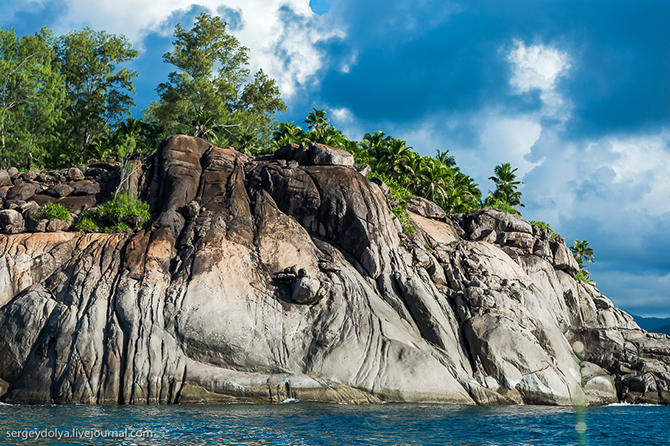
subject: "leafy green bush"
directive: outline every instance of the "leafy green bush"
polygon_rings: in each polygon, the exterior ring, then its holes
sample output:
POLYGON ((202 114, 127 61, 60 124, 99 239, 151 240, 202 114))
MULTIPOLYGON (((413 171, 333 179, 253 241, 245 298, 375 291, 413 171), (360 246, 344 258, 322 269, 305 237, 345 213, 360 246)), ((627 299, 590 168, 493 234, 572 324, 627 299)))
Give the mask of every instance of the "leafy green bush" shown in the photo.
POLYGON ((403 232, 410 234, 416 234, 416 229, 409 217, 409 214, 406 208, 407 204, 407 198, 412 195, 407 189, 400 185, 395 181, 387 177, 385 174, 373 171, 368 175, 368 179, 377 178, 385 183, 390 189, 391 193, 388 199, 391 209, 391 210, 401 223, 403 232))
POLYGON ((47 204, 42 207, 36 212, 32 214, 32 220, 38 221, 44 219, 56 219, 61 220, 69 224, 72 218, 70 213, 60 202, 55 204, 47 204))
POLYGON ((575 279, 583 282, 587 283, 591 282, 590 277, 590 275, 587 270, 583 269, 582 269, 575 275, 575 279))
POLYGON ((117 195, 115 199, 109 201, 100 206, 95 209, 83 211, 77 224, 77 229, 87 232, 104 232, 108 233, 117 232, 131 232, 135 229, 146 227, 150 223, 151 219, 148 203, 133 197, 130 192, 117 195))
POLYGON ((86 232, 105 232, 105 229, 99 224, 95 218, 95 212, 90 210, 82 212, 76 226, 78 230, 86 232))
POLYGON ((493 198, 495 199, 486 199, 485 207, 498 210, 514 215, 521 216, 521 213, 507 202, 493 198))
POLYGON ((543 221, 539 221, 531 220, 528 222, 543 229, 547 229, 550 231, 552 240, 559 238, 560 236, 551 228, 549 224, 543 221))

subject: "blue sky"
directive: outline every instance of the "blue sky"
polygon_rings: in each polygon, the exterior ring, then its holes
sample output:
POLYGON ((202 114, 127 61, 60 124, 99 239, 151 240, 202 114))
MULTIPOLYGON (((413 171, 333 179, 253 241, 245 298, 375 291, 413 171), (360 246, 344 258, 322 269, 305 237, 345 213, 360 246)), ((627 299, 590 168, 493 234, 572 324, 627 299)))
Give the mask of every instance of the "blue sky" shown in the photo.
POLYGON ((353 139, 378 129, 405 140, 424 156, 447 148, 464 171, 476 179, 484 193, 493 186, 488 179, 497 163, 512 162, 523 178, 524 218, 546 221, 568 240, 587 239, 595 251, 596 263, 589 268, 599 288, 625 310, 643 316, 670 317, 670 29, 670 1, 565 0, 397 1, 309 0, 205 0, 195 3, 185 0, 37 0, 18 2, 2 0, 0 26, 16 28, 23 35, 46 25, 60 34, 86 26, 127 36, 141 54, 132 67, 141 73, 136 85, 138 110, 146 107, 156 98, 155 85, 165 80, 170 67, 162 63, 161 55, 170 48, 172 28, 179 21, 186 27, 200 10, 219 14, 231 23, 232 32, 251 50, 252 69, 262 68, 278 81, 289 110, 281 119, 301 122, 312 107, 327 109, 333 123, 353 139))

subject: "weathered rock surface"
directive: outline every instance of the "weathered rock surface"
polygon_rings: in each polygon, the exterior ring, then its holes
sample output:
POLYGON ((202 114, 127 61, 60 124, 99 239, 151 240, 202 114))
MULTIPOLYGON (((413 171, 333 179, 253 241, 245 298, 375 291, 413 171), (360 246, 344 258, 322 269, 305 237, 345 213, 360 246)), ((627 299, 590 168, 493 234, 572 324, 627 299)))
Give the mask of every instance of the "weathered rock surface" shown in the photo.
POLYGON ((23 177, 12 171, 0 176, 7 193, 0 216, 0 268, 0 399, 16 403, 75 403, 122 404, 305 400, 363 403, 386 401, 440 402, 466 404, 604 404, 614 401, 670 403, 670 337, 644 331, 593 286, 574 280, 576 270, 565 244, 517 217, 488 209, 452 217, 409 214, 419 231, 411 237, 399 232, 383 191, 344 161, 314 155, 304 146, 291 147, 276 155, 253 159, 193 137, 172 136, 135 173, 129 189, 149 202, 155 218, 151 228, 131 234, 85 234, 73 232, 44 232, 52 222, 44 220, 26 233, 18 209, 29 201, 64 203, 74 214, 105 201, 118 183, 118 166, 103 164, 23 177))
POLYGON ((446 217, 446 213, 441 207, 429 200, 415 196, 411 196, 407 198, 407 210, 424 217, 434 219, 443 219, 446 217))
POLYGON ((275 158, 284 159, 290 161, 295 161, 300 164, 307 165, 333 165, 354 167, 354 158, 352 154, 343 150, 321 144, 312 143, 307 146, 303 144, 289 144, 279 149, 274 155, 275 158))

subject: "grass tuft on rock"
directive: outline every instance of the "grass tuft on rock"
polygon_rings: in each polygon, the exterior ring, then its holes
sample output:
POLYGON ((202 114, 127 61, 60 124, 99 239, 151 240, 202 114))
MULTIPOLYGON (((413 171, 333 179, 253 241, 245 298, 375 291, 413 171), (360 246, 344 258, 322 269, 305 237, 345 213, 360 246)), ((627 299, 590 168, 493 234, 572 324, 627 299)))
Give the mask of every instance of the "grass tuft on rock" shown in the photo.
POLYGON ((144 228, 151 222, 151 215, 149 211, 149 204, 135 197, 130 192, 117 195, 115 199, 111 200, 96 208, 82 212, 79 220, 76 226, 78 230, 86 232, 100 232, 104 233, 125 232, 132 232, 137 229, 144 228))
POLYGON ((31 215, 33 220, 38 221, 45 219, 49 220, 54 219, 61 220, 68 224, 71 222, 72 217, 70 213, 66 207, 59 203, 54 204, 47 204, 43 206, 36 212, 31 215))

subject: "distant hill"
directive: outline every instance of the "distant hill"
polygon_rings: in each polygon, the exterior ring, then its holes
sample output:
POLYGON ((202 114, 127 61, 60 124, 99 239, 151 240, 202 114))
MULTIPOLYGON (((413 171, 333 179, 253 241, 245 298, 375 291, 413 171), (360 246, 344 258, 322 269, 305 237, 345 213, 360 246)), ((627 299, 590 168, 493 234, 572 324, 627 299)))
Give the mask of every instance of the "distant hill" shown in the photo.
POLYGON ((641 328, 651 332, 664 333, 670 335, 670 318, 643 317, 634 315, 633 316, 635 320, 641 328))

